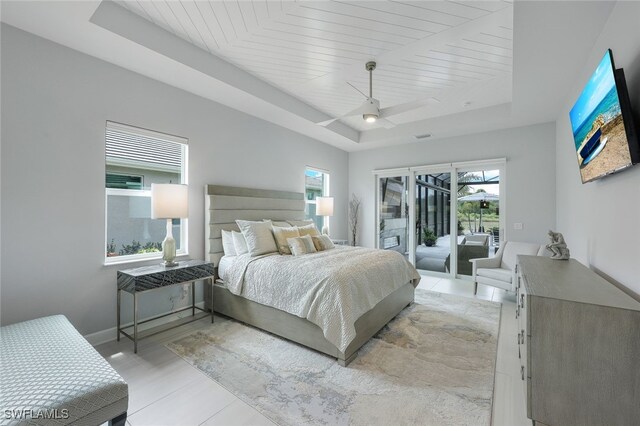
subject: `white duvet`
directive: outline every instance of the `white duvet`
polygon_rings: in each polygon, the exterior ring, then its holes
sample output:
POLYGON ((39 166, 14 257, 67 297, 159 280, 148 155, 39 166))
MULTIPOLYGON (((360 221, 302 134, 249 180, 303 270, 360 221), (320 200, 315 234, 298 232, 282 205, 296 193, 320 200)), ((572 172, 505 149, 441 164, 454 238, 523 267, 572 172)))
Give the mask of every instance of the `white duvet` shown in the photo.
POLYGON ((354 324, 358 318, 394 291, 411 281, 416 287, 420 280, 420 276, 414 267, 398 252, 343 246, 339 246, 334 249, 298 256, 273 254, 254 257, 247 255, 237 256, 233 264, 227 266, 225 277, 226 286, 231 292, 261 304, 267 305, 307 319, 321 328, 327 340, 343 352, 356 335, 354 324))

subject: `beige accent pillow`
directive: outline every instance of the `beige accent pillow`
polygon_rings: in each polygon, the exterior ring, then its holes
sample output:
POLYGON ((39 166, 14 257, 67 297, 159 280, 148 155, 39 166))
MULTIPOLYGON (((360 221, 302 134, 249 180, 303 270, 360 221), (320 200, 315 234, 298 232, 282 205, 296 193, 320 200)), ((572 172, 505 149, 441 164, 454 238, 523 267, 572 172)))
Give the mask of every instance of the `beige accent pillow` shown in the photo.
POLYGON ((308 236, 317 236, 321 235, 314 224, 313 223, 308 225, 302 226, 297 226, 300 236, 310 235, 308 236))
POLYGON ((300 236, 298 228, 294 227, 281 227, 273 225, 273 233, 279 253, 289 255, 291 254, 288 243, 288 239, 298 237, 300 236))
POLYGON ((305 226, 310 224, 314 224, 314 221, 311 219, 306 219, 304 220, 288 220, 287 222, 292 226, 305 226))
POLYGON ((328 235, 322 235, 318 236, 313 236, 311 237, 315 247, 317 251, 322 251, 331 249, 335 248, 335 246, 328 235))
POLYGON ((257 221, 235 220, 246 240, 248 253, 253 257, 278 251, 272 231, 272 226, 271 221, 257 221))
POLYGON ((248 252, 247 244, 245 239, 242 233, 236 231, 232 231, 232 237, 236 254, 236 255, 240 255, 245 254, 248 252))
POLYGON ((234 243, 233 238, 232 231, 223 230, 221 231, 222 237, 222 242, 224 254, 228 256, 236 256, 236 252, 234 243))
POLYGON ((297 256, 316 252, 315 245, 314 247, 313 241, 309 235, 299 237, 289 238, 288 237, 287 241, 290 250, 293 255, 297 256))

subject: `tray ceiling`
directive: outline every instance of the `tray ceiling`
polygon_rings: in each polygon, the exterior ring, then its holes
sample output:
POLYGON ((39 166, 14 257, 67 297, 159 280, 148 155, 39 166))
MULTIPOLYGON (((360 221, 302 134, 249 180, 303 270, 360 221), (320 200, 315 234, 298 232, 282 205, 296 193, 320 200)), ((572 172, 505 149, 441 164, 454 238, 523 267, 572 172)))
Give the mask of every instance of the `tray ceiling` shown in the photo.
MULTIPOLYGON (((368 93, 368 74, 364 68, 365 61, 374 60, 378 62, 373 81, 373 95, 385 107, 409 103, 415 108, 389 118, 400 124, 463 111, 471 107, 483 107, 510 102, 513 53, 513 11, 511 2, 493 1, 484 2, 420 1, 409 2, 383 1, 341 2, 337 1, 152 1, 125 0, 116 2, 132 12, 200 48, 231 63, 331 116, 340 116, 362 104, 364 97, 346 83, 351 84, 364 93, 368 93)), ((358 117, 342 120, 359 131, 371 130, 372 126, 358 117)))

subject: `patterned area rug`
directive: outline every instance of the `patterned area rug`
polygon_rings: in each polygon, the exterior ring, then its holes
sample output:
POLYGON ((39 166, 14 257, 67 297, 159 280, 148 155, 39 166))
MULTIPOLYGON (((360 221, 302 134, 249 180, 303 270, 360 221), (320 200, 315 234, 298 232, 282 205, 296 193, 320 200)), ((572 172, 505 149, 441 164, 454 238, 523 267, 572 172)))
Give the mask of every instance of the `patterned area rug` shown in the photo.
POLYGON ((404 310, 361 349, 357 358, 346 368, 339 366, 335 359, 232 320, 220 319, 209 327, 167 344, 170 349, 249 404, 280 425, 312 424, 317 425, 489 425, 491 420, 494 375, 501 304, 416 289, 416 302, 404 310))

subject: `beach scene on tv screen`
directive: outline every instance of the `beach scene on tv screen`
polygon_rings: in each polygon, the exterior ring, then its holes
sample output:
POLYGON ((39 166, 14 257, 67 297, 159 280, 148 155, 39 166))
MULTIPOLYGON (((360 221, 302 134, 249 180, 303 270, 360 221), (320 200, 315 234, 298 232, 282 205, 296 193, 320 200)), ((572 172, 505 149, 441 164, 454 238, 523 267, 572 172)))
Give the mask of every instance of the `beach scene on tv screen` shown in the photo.
POLYGON ((587 84, 585 88, 570 112, 570 117, 577 155, 583 182, 592 180, 603 175, 630 165, 631 159, 620 104, 616 87, 613 68, 609 53, 607 52, 587 84))

